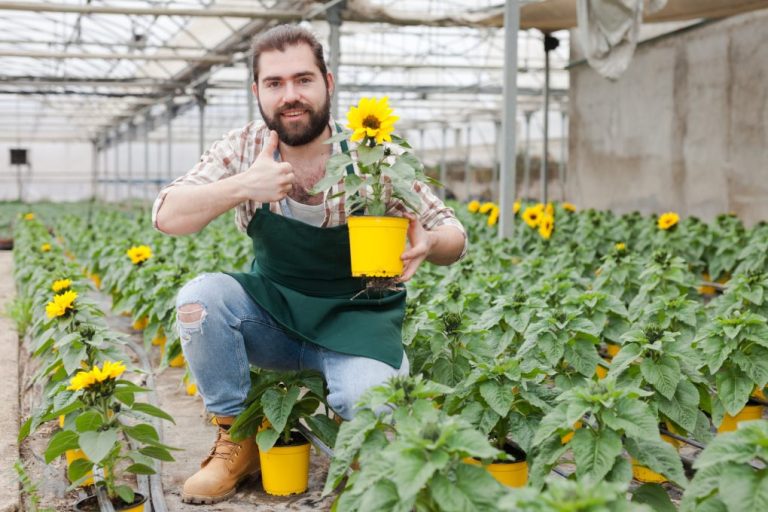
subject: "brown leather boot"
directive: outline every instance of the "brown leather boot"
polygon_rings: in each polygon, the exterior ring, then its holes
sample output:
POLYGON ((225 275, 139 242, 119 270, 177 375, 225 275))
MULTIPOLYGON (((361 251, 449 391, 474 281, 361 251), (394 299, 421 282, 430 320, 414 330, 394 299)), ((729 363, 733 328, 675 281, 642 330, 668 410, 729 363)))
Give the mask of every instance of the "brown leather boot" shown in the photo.
MULTIPOLYGON (((184 485, 182 495, 182 502, 196 504, 213 504, 227 499, 235 494, 237 484, 250 476, 259 473, 260 467, 258 448, 252 437, 237 443, 232 441, 228 430, 219 427, 216 440, 209 454, 201 464, 201 469, 187 480, 184 485)), ((216 417, 213 422, 218 425, 231 425, 235 417, 216 417)))

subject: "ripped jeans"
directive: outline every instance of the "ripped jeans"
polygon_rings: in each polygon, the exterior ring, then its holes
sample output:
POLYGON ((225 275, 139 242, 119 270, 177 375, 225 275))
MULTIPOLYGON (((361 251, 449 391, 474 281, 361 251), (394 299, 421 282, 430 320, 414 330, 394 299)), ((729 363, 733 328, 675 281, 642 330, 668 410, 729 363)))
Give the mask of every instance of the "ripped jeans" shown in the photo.
POLYGON ((337 414, 348 421, 354 414, 354 407, 362 393, 370 387, 381 384, 394 375, 409 375, 409 362, 405 356, 399 370, 377 360, 335 352, 315 344, 295 339, 285 332, 263 308, 255 303, 235 279, 223 273, 201 274, 189 282, 179 291, 177 298, 177 320, 183 352, 208 411, 218 416, 236 416, 245 409, 244 402, 250 387, 250 372, 249 363, 264 369, 284 371, 310 369, 321 372, 325 377, 329 390, 328 403, 337 414))

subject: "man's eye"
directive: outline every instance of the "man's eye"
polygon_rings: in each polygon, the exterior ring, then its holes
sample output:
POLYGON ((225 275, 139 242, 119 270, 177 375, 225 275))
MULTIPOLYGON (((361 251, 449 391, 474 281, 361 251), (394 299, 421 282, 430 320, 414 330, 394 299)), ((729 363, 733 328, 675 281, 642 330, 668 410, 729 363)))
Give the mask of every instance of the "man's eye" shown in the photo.
POLYGON ((279 86, 279 82, 275 82, 277 81, 273 82, 268 82, 266 85, 267 88, 274 88, 279 86))

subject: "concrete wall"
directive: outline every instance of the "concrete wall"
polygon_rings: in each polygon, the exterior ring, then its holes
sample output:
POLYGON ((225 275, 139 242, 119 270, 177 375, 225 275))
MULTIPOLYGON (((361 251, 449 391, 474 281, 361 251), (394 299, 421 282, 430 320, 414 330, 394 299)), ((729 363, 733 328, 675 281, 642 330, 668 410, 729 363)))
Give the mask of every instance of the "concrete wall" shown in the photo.
POLYGON ((768 11, 759 11, 702 26, 641 44, 629 68, 618 81, 612 82, 601 77, 584 63, 571 69, 570 104, 570 132, 567 189, 568 199, 582 207, 609 209, 620 213, 636 210, 646 213, 674 210, 684 215, 696 215, 708 221, 722 212, 735 212, 749 224, 768 218, 768 46, 764 37, 768 32, 768 11))

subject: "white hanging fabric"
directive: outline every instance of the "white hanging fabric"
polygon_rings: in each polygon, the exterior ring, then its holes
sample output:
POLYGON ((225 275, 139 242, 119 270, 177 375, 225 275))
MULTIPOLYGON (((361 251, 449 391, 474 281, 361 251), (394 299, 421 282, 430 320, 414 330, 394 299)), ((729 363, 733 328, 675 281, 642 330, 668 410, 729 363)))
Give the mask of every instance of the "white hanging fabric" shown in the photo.
POLYGON ((627 68, 635 50, 644 13, 649 14, 657 11, 665 7, 668 0, 577 0, 578 35, 588 63, 599 73, 609 79, 617 79, 627 68))

